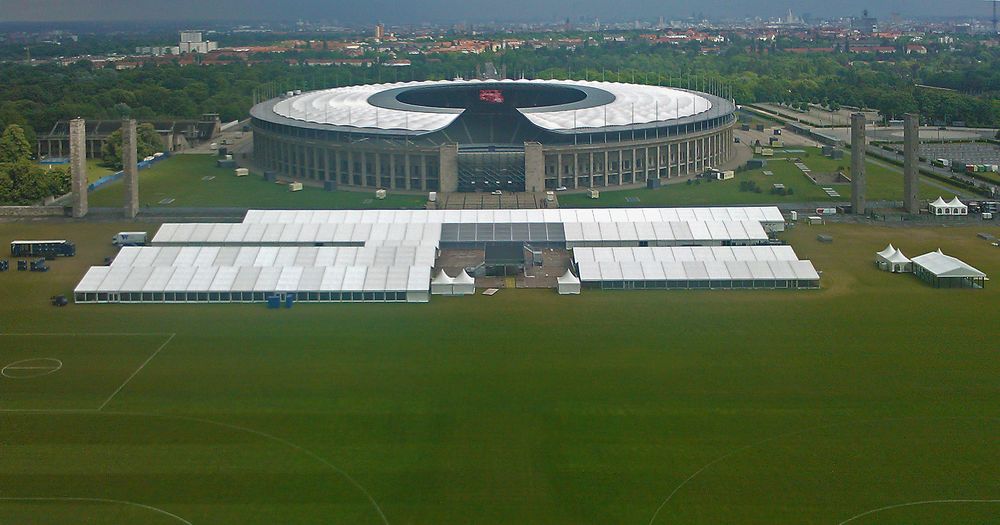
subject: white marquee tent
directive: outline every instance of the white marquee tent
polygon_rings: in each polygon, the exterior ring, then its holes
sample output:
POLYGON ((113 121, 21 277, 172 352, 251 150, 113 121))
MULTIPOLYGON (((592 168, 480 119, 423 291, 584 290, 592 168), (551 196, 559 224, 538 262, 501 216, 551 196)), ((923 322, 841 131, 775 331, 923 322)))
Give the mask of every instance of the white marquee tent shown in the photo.
POLYGON ((930 202, 928 206, 931 213, 937 216, 949 216, 968 215, 968 207, 959 200, 957 196, 950 201, 946 202, 940 196, 934 201, 930 202))
POLYGON ((453 291, 454 295, 468 295, 475 294, 475 279, 472 277, 463 269, 453 280, 453 291))
POLYGON ((580 294, 581 290, 581 281, 568 269, 565 274, 557 278, 557 290, 560 295, 580 294))

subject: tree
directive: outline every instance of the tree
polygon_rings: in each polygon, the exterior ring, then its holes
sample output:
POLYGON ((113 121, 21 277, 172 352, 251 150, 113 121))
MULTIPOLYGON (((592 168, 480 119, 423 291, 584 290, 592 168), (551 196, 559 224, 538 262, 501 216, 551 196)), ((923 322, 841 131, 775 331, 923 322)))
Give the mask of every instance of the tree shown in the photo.
POLYGON ((23 128, 16 124, 9 124, 0 136, 0 163, 13 163, 30 160, 32 156, 32 147, 26 136, 23 128))
MULTIPOLYGON (((163 146, 159 136, 152 124, 144 123, 137 126, 137 156, 139 160, 162 150, 163 146)), ((123 148, 122 130, 120 129, 112 133, 106 140, 102 148, 102 165, 114 169, 119 170, 123 168, 122 152, 123 148)))

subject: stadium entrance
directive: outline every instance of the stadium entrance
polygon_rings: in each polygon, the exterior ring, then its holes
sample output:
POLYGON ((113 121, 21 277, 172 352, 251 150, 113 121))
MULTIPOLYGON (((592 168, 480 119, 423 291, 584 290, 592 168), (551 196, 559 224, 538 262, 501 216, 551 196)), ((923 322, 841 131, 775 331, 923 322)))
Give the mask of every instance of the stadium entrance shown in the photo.
POLYGON ((525 156, 523 148, 511 147, 502 148, 494 146, 476 147, 459 148, 458 157, 458 192, 492 192, 498 190, 506 192, 525 192, 525 156))

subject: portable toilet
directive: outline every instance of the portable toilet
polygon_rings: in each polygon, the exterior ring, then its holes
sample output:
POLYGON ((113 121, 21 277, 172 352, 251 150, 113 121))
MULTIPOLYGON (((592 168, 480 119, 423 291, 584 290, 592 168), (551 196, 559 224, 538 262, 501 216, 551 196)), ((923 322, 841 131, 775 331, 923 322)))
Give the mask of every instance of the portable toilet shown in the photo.
POLYGON ((303 187, 302 183, 300 182, 291 182, 288 186, 290 192, 293 192, 302 191, 303 187))
POLYGON ((280 296, 276 295, 271 296, 267 297, 267 309, 276 309, 280 308, 281 303, 280 296))
POLYGON ((386 199, 387 195, 387 191, 384 189, 376 189, 376 195, 375 193, 376 199, 382 200, 386 199))
POLYGON ((288 293, 285 297, 285 307, 288 308, 292 308, 293 305, 296 297, 294 293, 288 293))

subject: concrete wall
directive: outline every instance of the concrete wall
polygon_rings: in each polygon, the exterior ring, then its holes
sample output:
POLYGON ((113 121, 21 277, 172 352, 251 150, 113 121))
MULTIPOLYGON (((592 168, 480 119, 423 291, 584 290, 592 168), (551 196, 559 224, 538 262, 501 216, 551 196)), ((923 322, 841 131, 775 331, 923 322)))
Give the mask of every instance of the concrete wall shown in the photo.
POLYGON ((63 217, 67 215, 67 208, 60 206, 0 206, 0 217, 8 218, 29 217, 63 217))

